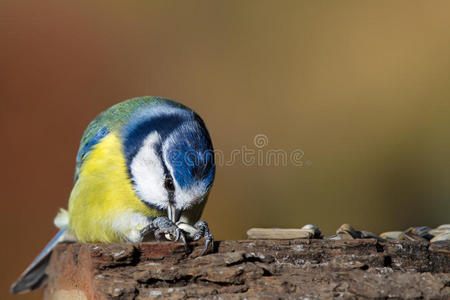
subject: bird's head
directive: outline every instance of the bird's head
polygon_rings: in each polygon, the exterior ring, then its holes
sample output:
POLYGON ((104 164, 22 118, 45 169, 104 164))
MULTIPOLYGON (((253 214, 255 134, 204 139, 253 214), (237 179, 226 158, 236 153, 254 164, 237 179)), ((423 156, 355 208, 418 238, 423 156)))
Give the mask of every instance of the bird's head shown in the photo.
POLYGON ((171 103, 165 103, 138 111, 123 128, 123 143, 129 175, 137 196, 147 205, 155 209, 167 211, 169 218, 173 221, 178 221, 181 212, 205 200, 214 180, 215 170, 213 148, 209 134, 201 118, 193 111, 185 107, 171 103))

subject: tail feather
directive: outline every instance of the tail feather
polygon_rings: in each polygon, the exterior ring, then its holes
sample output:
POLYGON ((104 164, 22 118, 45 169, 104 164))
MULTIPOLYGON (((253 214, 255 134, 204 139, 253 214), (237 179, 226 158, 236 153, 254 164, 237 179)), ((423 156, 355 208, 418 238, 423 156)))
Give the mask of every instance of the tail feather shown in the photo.
POLYGON ((47 279, 47 275, 45 273, 46 268, 49 263, 51 254, 54 247, 59 243, 65 241, 66 230, 60 230, 54 237, 46 246, 43 250, 27 268, 21 275, 17 281, 11 286, 10 292, 14 294, 27 292, 33 290, 37 289, 46 283, 47 279))

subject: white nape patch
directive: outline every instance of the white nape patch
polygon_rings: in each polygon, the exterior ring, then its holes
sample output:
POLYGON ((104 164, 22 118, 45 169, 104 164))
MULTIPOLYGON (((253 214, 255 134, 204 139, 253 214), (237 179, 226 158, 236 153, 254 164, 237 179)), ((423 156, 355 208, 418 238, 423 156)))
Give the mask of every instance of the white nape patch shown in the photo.
POLYGON ((166 166, 170 173, 173 179, 175 190, 174 196, 175 208, 182 211, 187 209, 196 204, 203 201, 205 194, 208 192, 203 182, 199 182, 194 184, 190 187, 186 188, 182 188, 178 183, 174 175, 174 167, 169 163, 167 155, 169 154, 167 150, 174 141, 175 140, 171 137, 175 134, 173 133, 168 136, 162 146, 162 156, 166 166))
POLYGON ((139 213, 134 212, 129 210, 122 213, 117 217, 113 221, 111 225, 114 231, 119 233, 127 238, 129 242, 141 242, 143 238, 142 233, 141 235, 142 230, 149 226, 151 219, 150 219, 139 213))
POLYGON ((135 190, 138 196, 145 202, 163 209, 167 208, 168 200, 168 195, 167 191, 164 187, 165 176, 163 167, 159 157, 155 151, 155 144, 160 143, 161 139, 160 135, 156 132, 151 132, 145 139, 142 146, 132 161, 130 167, 130 171, 135 184, 135 190))

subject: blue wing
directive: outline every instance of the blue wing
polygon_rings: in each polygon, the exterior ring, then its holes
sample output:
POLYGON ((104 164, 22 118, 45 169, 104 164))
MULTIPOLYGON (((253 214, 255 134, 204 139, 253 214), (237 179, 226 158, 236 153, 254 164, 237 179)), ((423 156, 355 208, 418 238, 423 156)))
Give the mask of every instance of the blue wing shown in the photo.
POLYGON ((11 286, 11 293, 16 294, 25 292, 36 289, 40 287, 45 283, 47 279, 47 275, 45 274, 45 270, 50 260, 50 255, 54 247, 60 242, 64 241, 65 235, 65 230, 60 230, 54 237, 45 247, 39 255, 35 259, 27 268, 22 274, 18 280, 11 286))

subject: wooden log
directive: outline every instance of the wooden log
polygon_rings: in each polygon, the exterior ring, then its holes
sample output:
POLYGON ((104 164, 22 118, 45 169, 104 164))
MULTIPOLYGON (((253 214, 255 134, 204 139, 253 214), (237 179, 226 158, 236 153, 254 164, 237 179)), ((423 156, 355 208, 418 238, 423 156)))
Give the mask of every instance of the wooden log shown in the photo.
POLYGON ((155 242, 132 244, 61 244, 54 250, 48 270, 49 280, 44 292, 44 299, 186 299, 190 298, 211 299, 297 299, 302 297, 330 299, 334 297, 353 298, 429 298, 444 299, 450 297, 450 241, 432 243, 417 241, 379 241, 372 239, 338 240, 297 239, 293 240, 252 240, 216 242, 214 252, 200 257, 203 243, 192 243, 193 251, 187 256, 181 243, 155 242))

